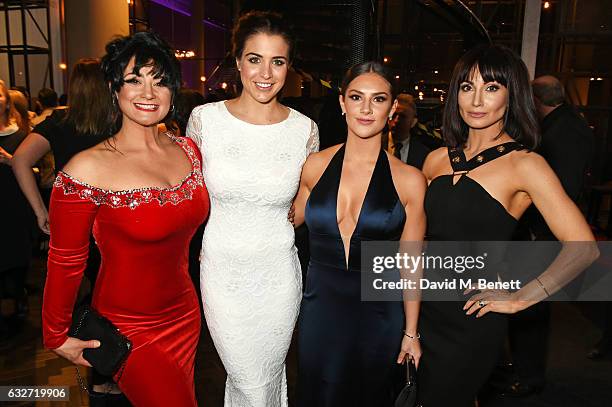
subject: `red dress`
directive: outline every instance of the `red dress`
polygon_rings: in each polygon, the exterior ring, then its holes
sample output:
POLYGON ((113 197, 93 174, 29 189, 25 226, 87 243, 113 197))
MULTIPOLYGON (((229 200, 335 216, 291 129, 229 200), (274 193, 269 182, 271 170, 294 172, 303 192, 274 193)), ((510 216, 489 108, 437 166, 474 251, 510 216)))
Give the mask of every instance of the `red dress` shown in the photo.
POLYGON ((54 184, 50 207, 51 237, 42 312, 44 345, 51 349, 61 346, 67 338, 73 308, 88 256, 89 236, 92 231, 101 253, 102 263, 93 294, 92 307, 113 322, 118 329, 132 341, 133 347, 117 384, 135 406, 196 406, 193 375, 195 355, 200 331, 200 310, 195 290, 188 273, 189 242, 197 228, 208 216, 209 202, 201 170, 201 155, 192 140, 184 138, 173 138, 183 149, 192 163, 192 171, 180 184, 172 188, 147 188, 116 192, 93 187, 60 172, 54 184))

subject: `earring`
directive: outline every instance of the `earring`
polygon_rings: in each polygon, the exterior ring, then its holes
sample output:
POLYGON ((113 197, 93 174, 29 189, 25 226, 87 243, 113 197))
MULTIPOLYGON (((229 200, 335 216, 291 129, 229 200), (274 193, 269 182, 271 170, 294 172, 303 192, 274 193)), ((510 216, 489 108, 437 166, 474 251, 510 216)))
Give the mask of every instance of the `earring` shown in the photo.
POLYGON ((342 111, 342 116, 345 116, 346 114, 346 112, 344 111, 342 111))
POLYGON ((393 119, 393 115, 389 115, 388 118, 389 121, 393 119))
POLYGON ((174 110, 175 107, 174 104, 172 104, 169 110, 169 112, 175 111, 174 110))

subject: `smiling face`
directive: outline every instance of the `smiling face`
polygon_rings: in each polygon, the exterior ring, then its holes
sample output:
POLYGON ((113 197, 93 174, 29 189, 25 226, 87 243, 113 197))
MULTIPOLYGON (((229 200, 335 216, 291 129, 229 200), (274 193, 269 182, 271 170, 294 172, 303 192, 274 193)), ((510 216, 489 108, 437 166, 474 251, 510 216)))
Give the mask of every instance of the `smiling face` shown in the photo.
POLYGON ((117 93, 117 99, 119 108, 123 114, 124 122, 128 120, 142 126, 152 126, 162 121, 168 113, 172 97, 171 90, 161 82, 163 78, 156 78, 151 74, 152 66, 143 66, 137 76, 132 72, 135 64, 133 57, 124 70, 123 85, 117 93))
POLYGON ((380 134, 384 128, 390 115, 394 113, 398 102, 393 100, 391 90, 391 85, 380 75, 372 72, 368 72, 358 76, 349 83, 343 95, 340 95, 340 102, 342 110, 346 113, 346 119, 349 132, 361 138, 369 138, 380 134))
POLYGON ((476 129, 480 130, 494 127, 497 130, 501 131, 504 123, 504 117, 508 104, 508 88, 497 82, 485 82, 482 77, 478 69, 475 69, 469 80, 464 81, 459 85, 458 96, 458 103, 460 115, 466 124, 472 129, 476 129))
POLYGON ((260 33, 249 37, 245 43, 242 55, 237 61, 237 65, 240 72, 240 76, 243 87, 243 93, 260 103, 268 103, 276 98, 277 95, 284 85, 288 70, 289 62, 288 58, 289 49, 289 45, 282 36, 260 33))

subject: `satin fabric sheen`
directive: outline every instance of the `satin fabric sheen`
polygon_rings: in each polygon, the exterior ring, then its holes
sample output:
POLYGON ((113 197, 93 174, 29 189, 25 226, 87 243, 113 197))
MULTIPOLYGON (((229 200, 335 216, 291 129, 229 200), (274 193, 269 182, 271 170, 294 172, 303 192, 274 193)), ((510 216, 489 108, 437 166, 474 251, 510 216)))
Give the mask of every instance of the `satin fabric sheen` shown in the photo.
POLYGON ((193 376, 195 356, 200 330, 200 309, 194 286, 188 274, 188 250, 191 237, 207 216, 209 208, 208 195, 202 181, 200 153, 191 140, 177 137, 176 142, 184 149, 192 164, 192 172, 179 186, 169 189, 149 189, 112 193, 82 184, 63 173, 59 174, 52 193, 50 209, 51 238, 48 262, 48 271, 43 300, 43 335, 45 347, 52 349, 61 346, 66 340, 76 296, 86 264, 91 229, 103 259, 93 295, 92 307, 109 320, 132 341, 133 347, 118 382, 121 389, 135 406, 196 406, 193 376))
POLYGON ((399 240, 405 223, 405 212, 393 184, 388 159, 384 151, 380 151, 351 242, 347 269, 343 244, 337 224, 337 199, 345 149, 343 145, 335 155, 311 193, 306 205, 305 218, 309 229, 311 254, 299 323, 298 357, 299 361, 298 384, 298 405, 302 407, 329 406, 385 406, 391 404, 395 361, 400 349, 404 319, 402 302, 361 302, 361 243, 372 240, 399 240))

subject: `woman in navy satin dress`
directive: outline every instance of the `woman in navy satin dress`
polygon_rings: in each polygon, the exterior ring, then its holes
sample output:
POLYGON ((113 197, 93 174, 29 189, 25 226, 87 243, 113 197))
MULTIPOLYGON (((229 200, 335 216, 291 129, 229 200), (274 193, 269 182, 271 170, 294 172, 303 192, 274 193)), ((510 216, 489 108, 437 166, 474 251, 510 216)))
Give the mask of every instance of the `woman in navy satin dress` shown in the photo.
POLYGON ((295 224, 300 225, 305 220, 309 229, 311 254, 299 323, 298 355, 299 361, 297 406, 388 406, 393 402, 393 373, 397 364, 411 359, 418 364, 421 352, 417 332, 419 303, 415 301, 375 302, 361 302, 361 243, 365 241, 422 241, 425 229, 423 204, 426 182, 420 171, 403 163, 381 149, 381 134, 388 119, 393 113, 397 104, 388 73, 378 62, 368 62, 351 67, 343 82, 340 103, 348 125, 347 142, 310 155, 303 168, 301 181, 295 204, 295 224))

